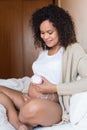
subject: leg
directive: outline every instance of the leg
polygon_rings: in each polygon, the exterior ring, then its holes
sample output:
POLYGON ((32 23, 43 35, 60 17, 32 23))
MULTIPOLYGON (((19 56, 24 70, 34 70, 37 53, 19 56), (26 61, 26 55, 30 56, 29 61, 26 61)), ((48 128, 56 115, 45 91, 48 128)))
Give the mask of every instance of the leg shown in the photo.
POLYGON ((61 106, 57 103, 47 100, 41 99, 33 99, 29 102, 24 104, 24 106, 22 106, 21 110, 20 108, 19 119, 24 123, 26 123, 31 125, 34 126, 40 125, 45 126, 50 126, 61 121, 62 111, 61 106))
POLYGON ((3 107, 4 105, 7 110, 7 114, 9 122, 18 130, 27 130, 29 129, 23 124, 19 121, 17 112, 14 106, 12 101, 11 101, 9 97, 2 93, 0 93, 0 103, 1 105, 2 103, 3 107), (20 128, 21 128, 22 129, 20 129, 20 128))
POLYGON ((0 86, 0 92, 2 92, 10 98, 14 103, 17 108, 19 108, 23 105, 24 101, 24 99, 22 93, 16 90, 11 89, 4 86, 0 86))

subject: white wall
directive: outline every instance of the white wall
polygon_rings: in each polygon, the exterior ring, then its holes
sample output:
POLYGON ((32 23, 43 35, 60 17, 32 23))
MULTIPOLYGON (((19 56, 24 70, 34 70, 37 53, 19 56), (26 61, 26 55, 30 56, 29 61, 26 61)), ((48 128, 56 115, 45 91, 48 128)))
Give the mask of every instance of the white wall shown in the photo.
POLYGON ((87 51, 87 0, 59 0, 59 2, 61 6, 62 7, 69 12, 70 12, 70 13, 74 20, 76 28, 77 39, 85 50, 87 51))

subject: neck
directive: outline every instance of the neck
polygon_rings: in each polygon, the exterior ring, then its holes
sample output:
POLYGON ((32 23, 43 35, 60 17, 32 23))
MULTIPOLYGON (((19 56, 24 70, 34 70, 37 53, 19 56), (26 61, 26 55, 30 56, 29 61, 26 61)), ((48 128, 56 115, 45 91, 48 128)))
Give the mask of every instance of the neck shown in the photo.
POLYGON ((48 50, 48 55, 52 55, 57 53, 61 47, 62 46, 56 45, 58 46, 55 46, 48 50))

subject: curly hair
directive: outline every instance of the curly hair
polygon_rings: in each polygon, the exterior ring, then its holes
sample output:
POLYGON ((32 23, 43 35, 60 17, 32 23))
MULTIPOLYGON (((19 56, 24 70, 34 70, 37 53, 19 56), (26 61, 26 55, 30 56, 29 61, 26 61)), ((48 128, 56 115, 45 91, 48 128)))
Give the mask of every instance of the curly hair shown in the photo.
POLYGON ((39 47, 41 47, 44 49, 42 50, 47 49, 46 45, 42 39, 41 40, 40 33, 40 25, 43 21, 48 20, 53 23, 53 25, 57 30, 58 32, 60 45, 64 47, 65 48, 67 48, 68 45, 73 44, 76 42, 77 42, 75 31, 74 22, 73 22, 71 17, 68 12, 61 8, 56 5, 47 5, 49 6, 41 7, 43 8, 37 10, 33 13, 31 18, 32 24, 32 29, 34 33, 34 44, 39 47))

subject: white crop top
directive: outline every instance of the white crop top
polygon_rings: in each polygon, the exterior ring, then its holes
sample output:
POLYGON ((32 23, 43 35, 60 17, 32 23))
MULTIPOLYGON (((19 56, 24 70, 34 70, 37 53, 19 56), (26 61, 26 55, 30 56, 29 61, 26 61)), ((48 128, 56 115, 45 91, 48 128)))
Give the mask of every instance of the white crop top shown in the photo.
POLYGON ((47 50, 42 52, 34 63, 33 62, 32 69, 34 74, 37 74, 43 76, 49 81, 52 83, 56 84, 60 83, 60 77, 62 69, 62 56, 64 48, 62 46, 59 51, 55 54, 50 56, 49 54, 48 56, 48 51, 47 50))

